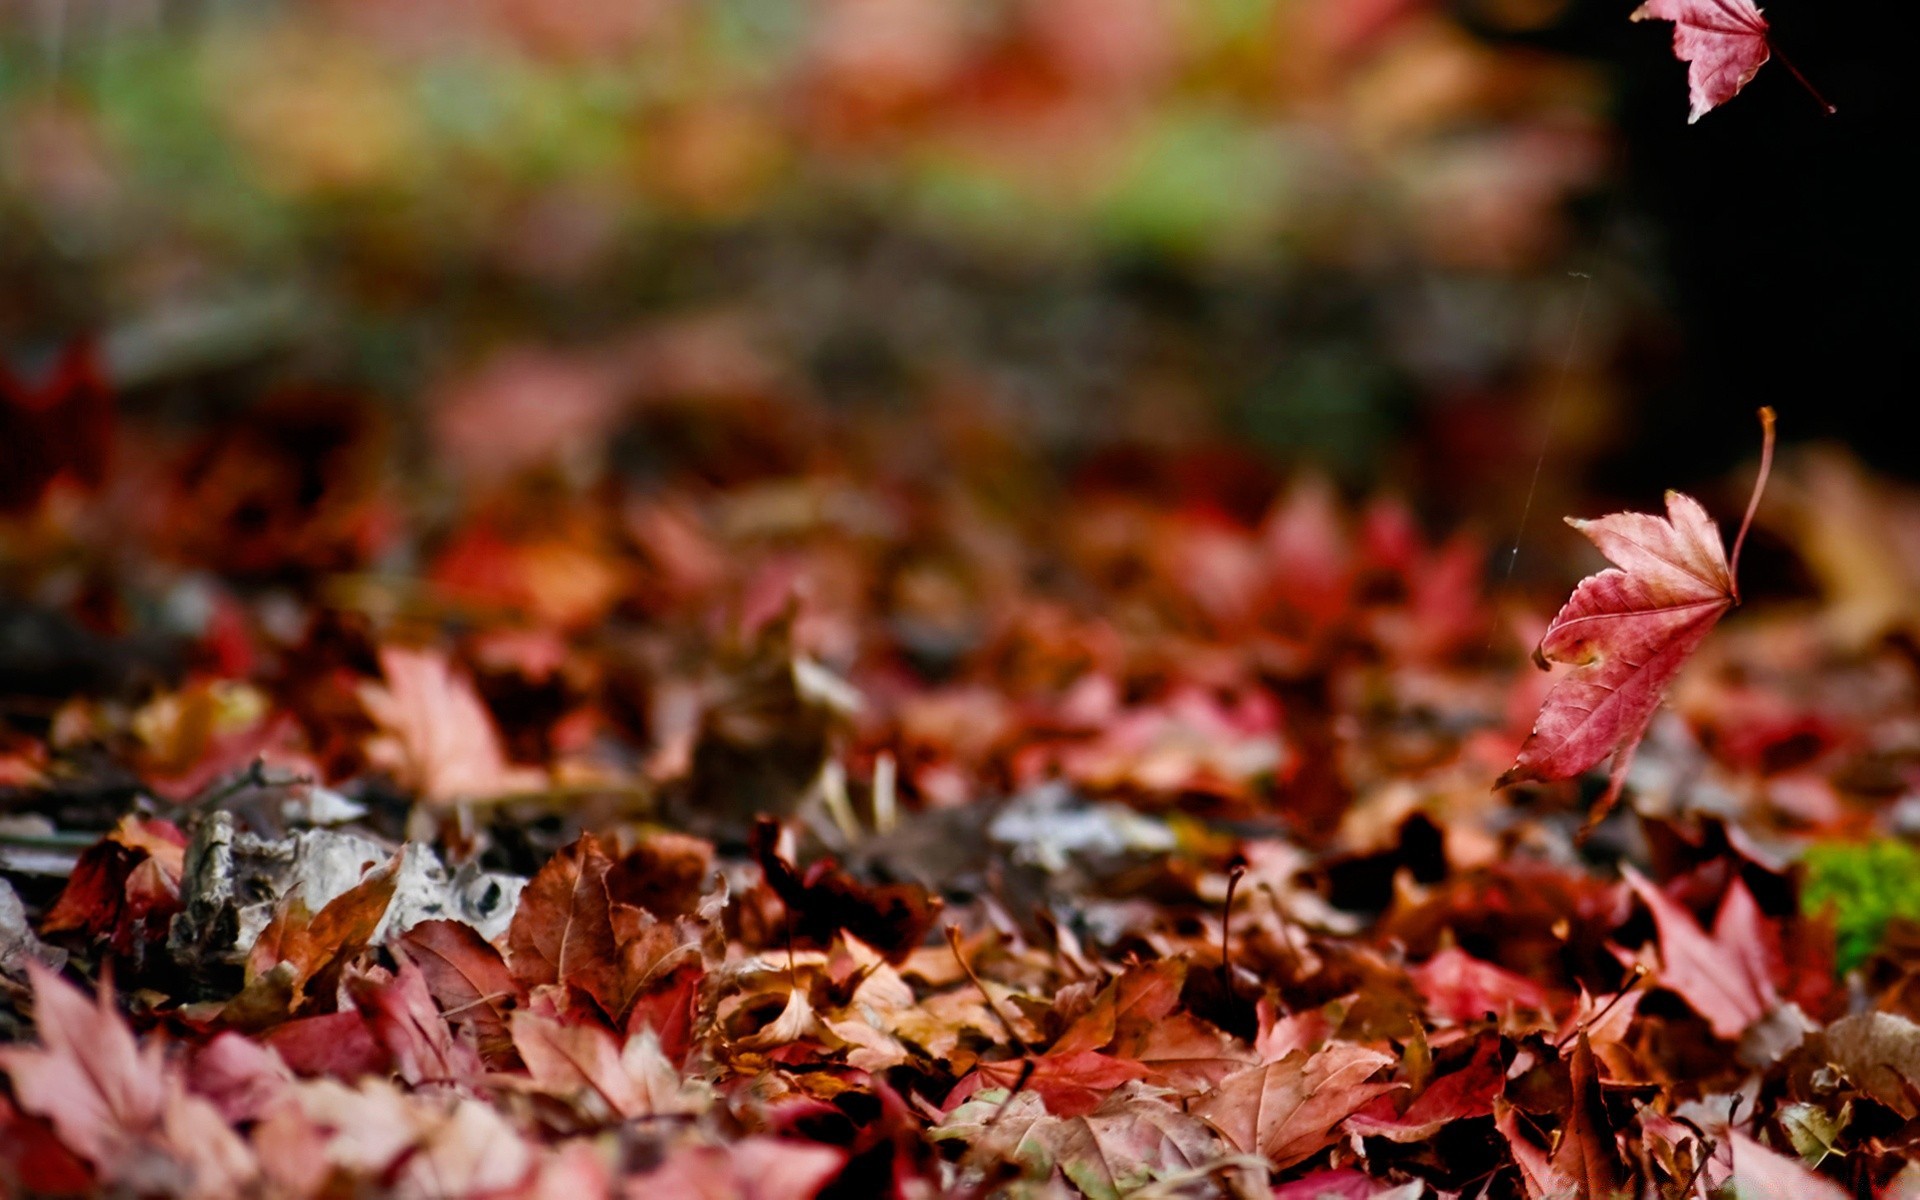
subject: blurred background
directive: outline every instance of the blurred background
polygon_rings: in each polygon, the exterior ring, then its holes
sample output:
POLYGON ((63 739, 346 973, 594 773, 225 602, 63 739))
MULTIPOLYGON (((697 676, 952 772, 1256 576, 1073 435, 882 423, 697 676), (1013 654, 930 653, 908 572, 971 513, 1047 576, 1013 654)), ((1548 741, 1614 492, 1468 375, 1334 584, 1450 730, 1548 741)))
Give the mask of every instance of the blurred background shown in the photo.
MULTIPOLYGON (((1471 516, 1506 538, 1537 462, 1548 515, 1592 491, 1631 501, 1717 477, 1754 452, 1753 408, 1773 403, 1787 439, 1846 439, 1878 466, 1910 472, 1914 456, 1875 430, 1909 330, 1914 240, 1896 154, 1911 103, 1895 57, 1915 21, 1905 6, 1769 6, 1779 42, 1842 110, 1828 119, 1776 64, 1734 102, 1691 128, 1667 24, 1629 22, 1631 3, 1586 0, 864 0, 0 0, 0 345, 21 397, 54 375, 62 351, 86 338, 120 415, 154 437, 259 413, 304 456, 378 434, 393 464, 472 490, 537 467, 580 487, 680 470, 764 473, 848 436, 897 462, 980 431, 1055 465, 1178 490, 1163 464, 1222 479, 1209 447, 1234 446, 1237 472, 1311 464, 1354 490, 1388 485, 1442 524, 1471 516)), ((33 490, 48 456, 85 454, 85 436, 36 440, 14 401, 5 464, 33 490)))

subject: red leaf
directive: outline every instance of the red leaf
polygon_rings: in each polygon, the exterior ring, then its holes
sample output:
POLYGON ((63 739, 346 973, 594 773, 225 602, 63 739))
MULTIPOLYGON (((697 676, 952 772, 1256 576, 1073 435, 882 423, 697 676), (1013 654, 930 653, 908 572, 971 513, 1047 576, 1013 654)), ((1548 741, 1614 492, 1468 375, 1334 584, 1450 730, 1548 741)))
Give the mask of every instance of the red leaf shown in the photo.
POLYGON ((1674 56, 1689 65, 1690 123, 1737 94, 1769 59, 1768 24, 1751 0, 1649 0, 1631 14, 1634 21, 1653 19, 1674 22, 1674 56))
POLYGON ((1493 1102, 1504 1090, 1506 1066, 1499 1057, 1500 1038, 1489 1036, 1479 1042, 1473 1059, 1461 1068, 1435 1080, 1396 1118, 1389 1109, 1380 1115, 1374 1111, 1392 1102, 1384 1097, 1366 1111, 1348 1119, 1347 1130, 1366 1136, 1377 1136, 1401 1143, 1424 1141, 1455 1120, 1488 1117, 1493 1111, 1493 1102))
POLYGON ((385 1074, 391 1062, 389 1052, 375 1037, 366 1019, 357 1011, 344 1011, 287 1021, 258 1036, 258 1040, 278 1053, 289 1069, 302 1076, 321 1076, 350 1080, 371 1074, 385 1074))
POLYGON ((457 921, 435 920, 416 924, 397 939, 400 949, 417 964, 431 994, 449 1021, 472 1028, 479 1051, 490 1062, 506 1066, 514 1054, 506 1015, 522 992, 498 951, 470 926, 457 921))
POLYGON ((355 980, 352 985, 355 999, 376 1037, 393 1056, 397 1072, 410 1084, 462 1082, 478 1079, 483 1069, 474 1045, 456 1038, 433 1001, 422 971, 409 960, 402 960, 398 974, 389 981, 355 980))
POLYGON ((48 1119, 66 1146, 91 1162, 106 1182, 121 1183, 130 1194, 241 1194, 255 1170, 251 1153, 208 1100, 186 1093, 178 1072, 157 1042, 141 1047, 106 990, 91 998, 37 962, 28 962, 35 1003, 35 1022, 42 1046, 0 1046, 0 1069, 8 1073, 20 1108, 48 1119))
POLYGON ((1138 1062, 1089 1051, 1063 1055, 1050 1055, 982 1064, 950 1092, 944 1106, 950 1111, 976 1092, 986 1088, 1024 1088, 1043 1099, 1050 1114, 1060 1117, 1082 1116, 1093 1111, 1115 1089, 1131 1081, 1148 1077, 1148 1067, 1138 1062))
POLYGON ((1590 521, 1567 519, 1618 566, 1583 579, 1550 625, 1534 655, 1543 669, 1552 661, 1574 668, 1552 688, 1514 764, 1494 786, 1529 780, 1545 781, 1574 778, 1613 753, 1611 784, 1595 815, 1612 805, 1635 750, 1668 685, 1722 615, 1739 600, 1736 578, 1740 549, 1770 469, 1773 443, 1773 413, 1763 408, 1761 415, 1765 437, 1760 473, 1730 563, 1714 523, 1695 499, 1676 492, 1667 493, 1667 516, 1622 512, 1590 521))
POLYGON ((1514 1011, 1539 1011, 1545 1009, 1547 996, 1541 987, 1526 978, 1476 958, 1455 947, 1449 947, 1422 964, 1408 969, 1408 974, 1420 992, 1432 1016, 1462 1024, 1482 1019, 1490 1013, 1501 1015, 1514 1011))
POLYGON ((1686 909, 1629 867, 1623 870, 1628 883, 1653 913, 1659 940, 1661 965, 1657 978, 1661 985, 1677 993, 1708 1021, 1717 1037, 1737 1040, 1750 1024, 1764 1016, 1778 1000, 1770 981, 1765 977, 1761 948, 1744 942, 1757 927, 1758 910, 1744 884, 1736 879, 1723 902, 1715 933, 1729 936, 1710 937, 1686 909))

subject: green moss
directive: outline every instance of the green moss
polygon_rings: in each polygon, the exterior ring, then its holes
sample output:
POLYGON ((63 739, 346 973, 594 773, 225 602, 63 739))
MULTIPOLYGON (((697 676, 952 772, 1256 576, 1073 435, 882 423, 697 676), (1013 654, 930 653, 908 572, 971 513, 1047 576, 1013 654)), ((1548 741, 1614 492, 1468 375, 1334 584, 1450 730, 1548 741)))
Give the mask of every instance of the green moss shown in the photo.
POLYGON ((1861 964, 1879 944, 1889 920, 1898 917, 1920 920, 1920 852, 1902 841, 1878 840, 1864 843, 1834 843, 1811 846, 1804 858, 1807 875, 1802 897, 1803 910, 1811 914, 1831 909, 1836 925, 1839 968, 1844 972, 1861 964))

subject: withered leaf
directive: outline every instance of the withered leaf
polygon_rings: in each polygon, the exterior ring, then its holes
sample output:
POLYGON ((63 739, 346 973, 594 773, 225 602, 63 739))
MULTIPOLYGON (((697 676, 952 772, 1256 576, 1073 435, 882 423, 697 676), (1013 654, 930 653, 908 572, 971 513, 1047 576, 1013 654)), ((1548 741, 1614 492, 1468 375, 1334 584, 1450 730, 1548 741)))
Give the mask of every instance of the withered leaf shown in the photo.
POLYGON ((524 990, 552 984, 580 989, 600 1003, 610 1016, 622 1005, 619 956, 604 882, 612 862, 596 837, 589 832, 554 855, 526 886, 508 931, 509 964, 513 978, 524 990))

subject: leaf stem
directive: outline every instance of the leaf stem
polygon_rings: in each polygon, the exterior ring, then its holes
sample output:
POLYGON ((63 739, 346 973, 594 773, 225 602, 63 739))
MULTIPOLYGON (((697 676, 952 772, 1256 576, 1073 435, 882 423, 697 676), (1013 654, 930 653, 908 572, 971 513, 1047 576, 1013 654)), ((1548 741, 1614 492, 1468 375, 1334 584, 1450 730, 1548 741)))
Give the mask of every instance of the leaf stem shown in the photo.
POLYGON ((1829 117, 1837 114, 1837 107, 1828 101, 1824 96, 1789 58, 1778 50, 1769 40, 1768 49, 1782 64, 1821 107, 1829 117))
POLYGON ((1729 568, 1734 604, 1740 603, 1738 572, 1743 547, 1771 472, 1775 443, 1775 415, 1772 407, 1762 407, 1757 411, 1763 430, 1763 446, 1760 466, 1752 493, 1732 550, 1729 568))

